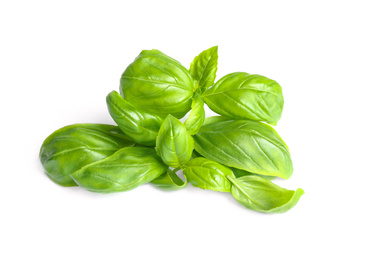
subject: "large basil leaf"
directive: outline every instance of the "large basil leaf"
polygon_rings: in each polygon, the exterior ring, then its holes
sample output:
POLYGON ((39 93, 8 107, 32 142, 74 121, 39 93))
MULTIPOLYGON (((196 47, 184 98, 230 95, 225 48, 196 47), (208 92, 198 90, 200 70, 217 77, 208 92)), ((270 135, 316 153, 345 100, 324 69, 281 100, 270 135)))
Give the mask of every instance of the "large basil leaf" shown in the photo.
POLYGON ((197 82, 198 86, 197 88, 199 93, 202 93, 212 85, 213 85, 216 77, 217 66, 218 60, 218 46, 214 46, 202 52, 197 56, 196 56, 191 64, 189 71, 190 73, 197 82))
POLYGON ((121 148, 134 145, 134 142, 130 141, 122 132, 119 128, 111 125, 93 124, 77 124, 64 127, 56 131, 46 138, 41 147, 39 156, 42 164, 48 177, 56 183, 63 186, 77 186, 69 175, 86 165, 105 158, 111 155, 121 148))
POLYGON ((201 97, 197 92, 193 96, 192 106, 191 104, 192 109, 187 120, 186 120, 184 124, 185 126, 188 130, 191 135, 193 135, 197 133, 201 127, 205 119, 205 114, 204 103, 201 97))
POLYGON ((174 191, 182 189, 186 187, 187 185, 187 180, 184 181, 179 178, 175 172, 168 168, 167 172, 150 182, 154 185, 154 186, 162 190, 170 191, 174 191))
POLYGON ((295 206, 300 198, 305 192, 299 188, 295 191, 285 189, 265 179, 258 176, 246 176, 238 178, 235 178, 231 176, 226 176, 232 183, 231 193, 241 204, 250 209, 267 213, 283 213, 289 210, 295 206))
POLYGON ((260 75, 253 75, 246 73, 238 72, 229 74, 220 79, 215 85, 207 90, 202 96, 206 104, 215 112, 221 115, 238 119, 249 119, 257 121, 264 121, 275 126, 281 117, 284 101, 281 86, 275 81, 260 75))
POLYGON ((200 154, 209 159, 228 166, 263 175, 275 176, 287 179, 292 175, 293 167, 289 150, 285 143, 273 128, 263 123, 246 120, 236 120, 231 119, 204 125, 197 134, 193 136, 195 143, 195 148, 200 154))
POLYGON ((161 126, 158 135, 156 143, 156 150, 158 154, 167 165, 174 168, 180 167, 186 164, 191 158, 194 144, 193 143, 193 139, 190 134, 182 123, 178 119, 171 115, 168 115, 161 126))
POLYGON ((230 167, 230 168, 233 172, 236 178, 237 178, 245 176, 258 176, 267 180, 272 180, 276 179, 276 176, 272 176, 262 175, 254 173, 239 169, 230 167))
POLYGON ((156 138, 161 125, 163 121, 163 118, 153 113, 145 112, 141 109, 137 109, 128 102, 121 96, 115 91, 113 91, 107 95, 107 103, 108 109, 110 114, 114 120, 125 134, 131 139, 137 143, 144 145, 150 146, 154 146, 156 143, 156 138))
MULTIPOLYGON (((268 180, 272 180, 276 178, 276 176, 272 176, 262 175, 254 173, 244 170, 236 168, 230 167, 229 167, 232 171, 235 177, 238 178, 240 177, 249 175, 258 176, 268 180)), ((227 120, 231 120, 227 118, 218 116, 216 120, 216 117, 210 117, 205 120, 210 119, 210 123, 212 121, 213 123, 222 121, 227 120)), ((204 157, 200 154, 195 150, 193 150, 192 157, 193 158, 202 157, 204 157)))
POLYGON ((164 117, 171 114, 179 118, 183 117, 190 109, 191 100, 194 90, 194 81, 188 70, 177 61, 157 50, 143 50, 140 54, 127 68, 121 77, 120 88, 121 95, 136 108, 141 108, 146 111, 152 113, 158 113, 164 117))
POLYGON ((121 149, 112 155, 104 159, 85 166, 70 175, 78 185, 90 191, 106 193, 131 190, 142 184, 147 183, 155 179, 168 170, 167 167, 156 154, 154 148, 144 147, 127 147, 121 149))
POLYGON ((188 180, 193 186, 205 189, 224 192, 230 192, 231 184, 226 176, 228 175, 233 176, 232 170, 227 167, 215 162, 202 157, 198 157, 193 159, 184 167, 183 171, 188 180))

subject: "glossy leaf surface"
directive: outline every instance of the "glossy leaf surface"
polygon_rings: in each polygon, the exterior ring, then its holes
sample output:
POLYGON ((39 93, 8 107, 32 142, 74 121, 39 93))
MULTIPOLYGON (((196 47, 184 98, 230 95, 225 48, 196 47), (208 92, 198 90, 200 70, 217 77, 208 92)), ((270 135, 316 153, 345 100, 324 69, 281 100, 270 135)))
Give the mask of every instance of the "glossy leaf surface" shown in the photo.
POLYGON ((216 77, 217 66, 218 62, 218 46, 214 46, 202 52, 197 56, 196 56, 191 64, 189 71, 190 73, 197 82, 198 86, 197 88, 199 93, 202 93, 211 86, 213 85, 216 77))
POLYGON ((239 72, 229 74, 220 79, 215 85, 207 90, 202 96, 203 99, 210 109, 219 114, 227 117, 239 119, 248 119, 256 121, 263 121, 275 126, 281 117, 284 101, 281 86, 275 81, 263 76, 239 72))
POLYGON ((258 122, 247 120, 234 120, 231 119, 204 125, 197 134, 193 137, 195 141, 195 148, 200 154, 209 159, 228 166, 263 175, 275 176, 287 179, 292 175, 293 167, 288 147, 274 129, 268 125, 258 122))
POLYGON ((155 114, 143 111, 143 110, 135 108, 120 95, 116 91, 112 91, 107 97, 107 104, 109 112, 113 119, 118 125, 125 134, 131 139, 137 143, 148 146, 155 146, 158 132, 163 121, 163 118, 155 114))
POLYGON ((151 113, 157 113, 164 117, 171 114, 178 118, 182 117, 190 110, 191 100, 194 90, 194 82, 188 70, 177 61, 157 50, 143 50, 140 54, 127 68, 121 77, 120 88, 121 95, 136 108, 140 108, 151 113))
POLYGON ((305 192, 300 188, 295 191, 285 189, 263 178, 256 176, 247 176, 236 178, 229 176, 227 177, 232 183, 231 193, 241 204, 250 209, 261 212, 270 213, 283 213, 289 210, 295 206, 300 198, 305 192))
POLYGON ((233 175, 232 170, 220 164, 202 157, 198 157, 191 160, 185 167, 183 171, 188 180, 193 186, 205 189, 224 192, 230 192, 231 184, 226 177, 228 175, 233 175))
POLYGON ((71 176, 78 185, 90 191, 106 193, 123 191, 127 191, 133 189, 142 184, 152 181, 167 171, 167 167, 156 154, 154 148, 144 147, 127 147, 121 149, 112 155, 104 159, 85 166, 71 175, 71 176))
POLYGON ((154 185, 154 186, 160 189, 168 191, 174 191, 182 189, 186 187, 187 185, 187 180, 184 181, 179 178, 175 172, 168 168, 167 172, 150 182, 154 185))
POLYGON ((205 114, 204 103, 201 97, 198 93, 193 94, 192 102, 192 106, 191 104, 192 109, 187 120, 186 120, 184 124, 185 126, 188 130, 191 135, 193 135, 197 133, 201 127, 205 119, 205 114))
POLYGON ((180 167, 186 164, 191 158, 194 145, 193 139, 190 134, 185 127, 178 119, 171 115, 168 115, 161 126, 158 135, 156 143, 156 150, 158 154, 162 159, 164 163, 171 167, 176 168, 180 167))
POLYGON ((105 158, 111 155, 121 148, 134 145, 134 143, 127 138, 118 127, 110 125, 96 124, 77 124, 64 127, 56 131, 46 138, 41 147, 40 152, 40 160, 49 178, 58 184, 64 186, 77 186, 69 175, 86 165, 105 158))

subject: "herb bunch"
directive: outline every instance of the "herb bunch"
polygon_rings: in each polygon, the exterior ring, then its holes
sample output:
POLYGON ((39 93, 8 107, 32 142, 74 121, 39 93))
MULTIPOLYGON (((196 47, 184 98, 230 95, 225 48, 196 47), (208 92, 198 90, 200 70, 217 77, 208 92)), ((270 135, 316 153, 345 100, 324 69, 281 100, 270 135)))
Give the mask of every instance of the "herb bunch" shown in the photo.
POLYGON ((90 191, 106 193, 130 190, 148 182, 161 189, 173 191, 185 188, 188 182, 193 186, 214 191, 228 192, 245 207, 256 211, 268 213, 283 213, 294 207, 304 192, 300 188, 294 191, 285 189, 271 182, 277 177, 288 180, 294 171, 288 147, 272 126, 275 126, 281 117, 284 102, 281 86, 275 81, 260 75, 237 72, 226 75, 215 83, 218 60, 218 47, 216 46, 202 52, 195 58, 188 70, 177 61, 157 50, 143 50, 122 74, 120 82, 120 92, 112 91, 106 98, 109 113, 118 126, 99 124, 75 124, 64 127, 54 132, 44 141, 40 150, 40 160, 49 178, 56 183, 63 186, 80 186, 90 191), (204 103, 219 116, 205 118, 204 103), (189 111, 189 115, 185 122, 180 121, 189 111), (176 174, 181 169, 183 173, 183 179, 176 174))

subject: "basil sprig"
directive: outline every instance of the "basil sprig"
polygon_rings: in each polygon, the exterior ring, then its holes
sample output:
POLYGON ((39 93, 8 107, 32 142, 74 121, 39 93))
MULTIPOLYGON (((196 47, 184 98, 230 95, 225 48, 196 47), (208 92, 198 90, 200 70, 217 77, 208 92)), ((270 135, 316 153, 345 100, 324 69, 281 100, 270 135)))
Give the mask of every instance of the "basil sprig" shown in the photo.
POLYGON ((99 124, 77 124, 64 127, 54 132, 44 141, 40 150, 40 159, 47 175, 54 182, 62 186, 79 186, 90 191, 104 193, 127 191, 149 182, 160 190, 173 191, 184 189, 188 184, 203 189, 229 193, 246 208, 265 213, 283 213, 294 207, 304 193, 303 189, 287 190, 271 182, 276 178, 289 179, 293 173, 293 165, 288 146, 271 125, 275 126, 281 117, 284 101, 281 87, 276 81, 260 75, 239 72, 227 74, 216 82, 216 73, 218 69, 218 47, 214 46, 196 55, 188 70, 176 60, 157 50, 143 50, 122 74, 120 82, 120 93, 113 91, 108 94, 106 101, 109 113, 118 126, 99 124), (205 118, 205 105, 220 116, 205 118), (181 170, 184 177, 178 177, 181 170), (179 120, 186 115, 186 119, 179 120))

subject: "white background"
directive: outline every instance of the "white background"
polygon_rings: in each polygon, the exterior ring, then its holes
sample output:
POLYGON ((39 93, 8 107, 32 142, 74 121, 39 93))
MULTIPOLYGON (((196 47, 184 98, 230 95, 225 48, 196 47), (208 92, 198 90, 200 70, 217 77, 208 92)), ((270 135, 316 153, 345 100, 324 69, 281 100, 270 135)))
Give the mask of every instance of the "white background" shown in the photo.
POLYGON ((100 1, 0 1, 0 66, 1 106, 0 259, 343 259, 377 259, 377 190, 378 178, 377 125, 378 21, 376 1, 100 1), (38 158, 39 148, 45 138, 56 129, 72 123, 114 123, 106 110, 105 96, 112 90, 118 90, 119 78, 124 70, 143 49, 158 49, 189 67, 192 60, 201 51, 215 45, 220 46, 217 79, 231 72, 240 71, 267 76, 279 82, 283 89, 285 100, 284 114, 276 129, 290 147, 295 170, 291 180, 275 182, 288 189, 303 188, 306 192, 295 208, 284 214, 270 215, 253 212, 240 205, 228 194, 203 190, 189 186, 181 192, 163 192, 147 184, 128 192, 107 195, 91 193, 79 188, 63 188, 50 181, 44 173, 38 158))

